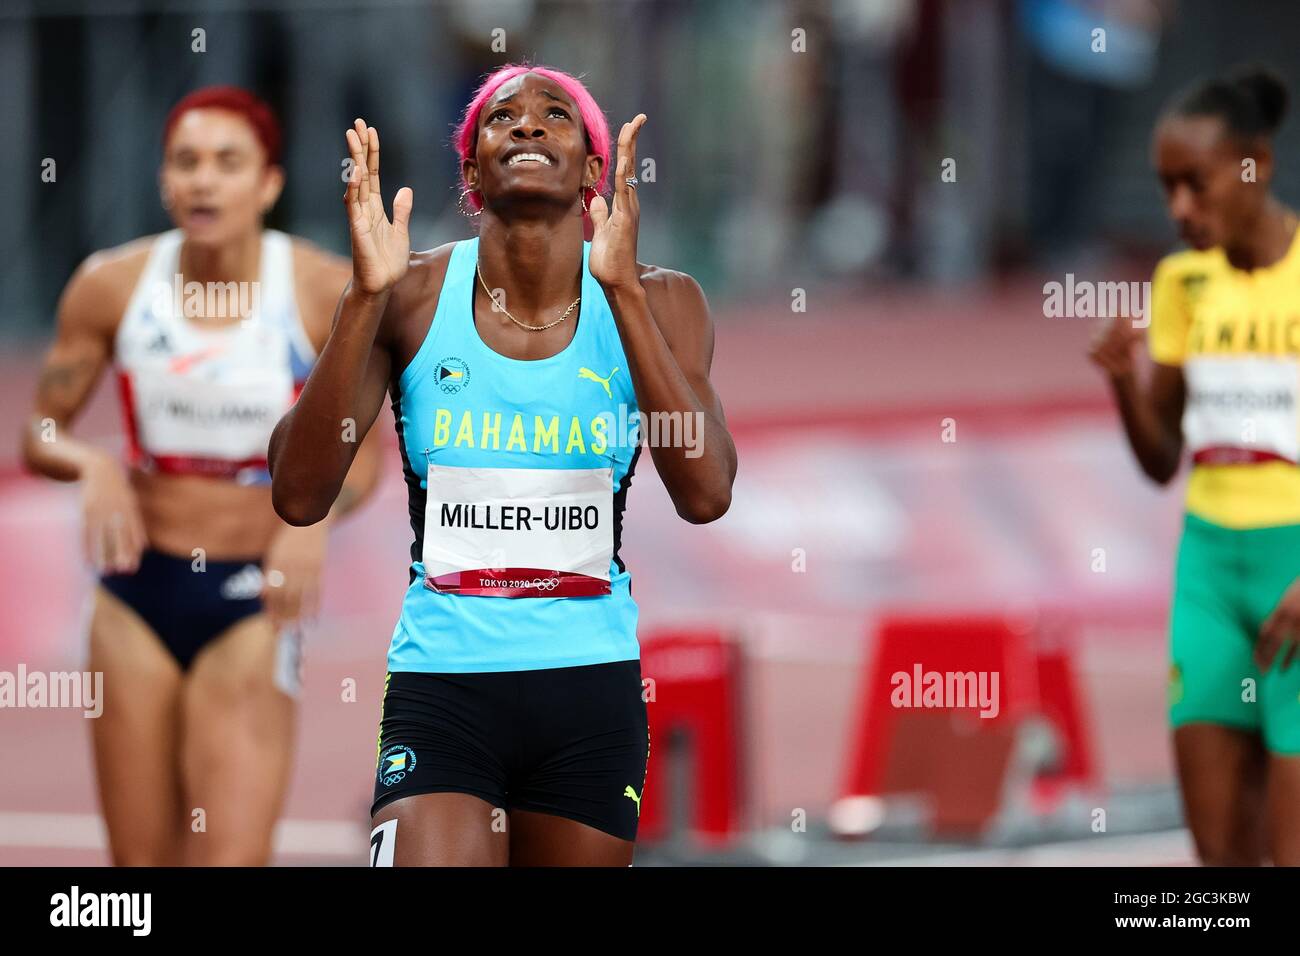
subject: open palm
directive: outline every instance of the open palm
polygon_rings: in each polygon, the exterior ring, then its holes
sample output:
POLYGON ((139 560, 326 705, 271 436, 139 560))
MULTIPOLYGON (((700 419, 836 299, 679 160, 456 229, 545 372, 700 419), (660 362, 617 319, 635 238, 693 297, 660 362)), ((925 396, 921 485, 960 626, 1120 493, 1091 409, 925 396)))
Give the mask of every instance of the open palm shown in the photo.
POLYGON ((636 166, 636 138, 646 119, 645 114, 638 114, 631 122, 624 124, 618 139, 614 197, 612 211, 607 205, 603 197, 597 196, 591 200, 589 207, 593 228, 588 267, 594 278, 606 288, 636 285, 638 281, 636 258, 637 235, 639 228, 639 204, 635 187, 627 186, 626 179, 633 176, 636 166))
POLYGON ((410 250, 409 221, 413 203, 413 190, 403 186, 394 197, 392 222, 388 220, 383 204, 379 176, 379 138, 377 130, 358 118, 345 134, 353 166, 344 199, 349 219, 353 265, 353 287, 368 294, 377 294, 390 290, 408 269, 410 250))

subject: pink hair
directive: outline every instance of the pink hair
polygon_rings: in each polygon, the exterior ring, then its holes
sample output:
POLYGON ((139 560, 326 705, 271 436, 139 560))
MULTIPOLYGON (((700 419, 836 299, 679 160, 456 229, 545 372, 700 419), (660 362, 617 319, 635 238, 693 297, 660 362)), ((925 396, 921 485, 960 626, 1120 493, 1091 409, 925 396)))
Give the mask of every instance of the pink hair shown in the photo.
MULTIPOLYGON (((529 73, 535 73, 556 83, 576 104, 584 126, 586 141, 590 151, 603 159, 601 177, 595 186, 596 193, 603 191, 609 172, 610 150, 611 143, 609 129, 603 112, 582 82, 566 72, 549 68, 524 64, 509 64, 501 67, 486 77, 473 96, 454 135, 454 145, 461 161, 475 155, 478 132, 478 121, 482 110, 503 84, 519 76, 529 73)), ((481 195, 467 193, 465 202, 473 209, 478 210, 482 207, 481 195)), ((462 186, 468 188, 462 172, 462 186)))

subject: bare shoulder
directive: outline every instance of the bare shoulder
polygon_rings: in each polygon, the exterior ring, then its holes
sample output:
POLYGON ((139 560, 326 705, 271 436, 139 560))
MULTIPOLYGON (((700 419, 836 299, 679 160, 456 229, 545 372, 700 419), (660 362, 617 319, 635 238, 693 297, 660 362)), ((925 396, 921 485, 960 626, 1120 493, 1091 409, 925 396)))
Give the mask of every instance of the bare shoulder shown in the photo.
POLYGON ((327 339, 338 302, 351 277, 351 260, 328 251, 301 237, 291 236, 295 293, 302 322, 314 346, 319 350, 327 339))
POLYGON ((407 272, 398 282, 390 295, 380 334, 392 350, 398 367, 405 367, 425 337, 435 312, 455 242, 449 242, 431 249, 411 252, 407 272))
POLYGON ((680 307, 703 308, 707 316, 707 305, 703 291, 698 282, 687 273, 651 264, 638 263, 640 281, 652 302, 658 300, 672 303, 680 307))
POLYGON ((683 368, 697 369, 706 374, 712 360, 714 329, 707 302, 699 283, 687 273, 662 267, 638 263, 640 282, 646 293, 646 304, 664 340, 683 368))
POLYGON ((711 335, 712 323, 706 298, 698 282, 687 273, 663 267, 638 263, 641 272, 639 279, 646 292, 647 304, 661 331, 670 346, 685 339, 711 335))
POLYGON ((143 271, 156 235, 151 235, 130 241, 121 245, 94 252, 81 263, 73 277, 73 282, 82 281, 94 284, 102 290, 111 287, 123 287, 129 293, 143 271))
MULTIPOLYGON (((301 237, 293 237, 295 279, 300 291, 328 302, 331 317, 340 296, 345 290, 352 277, 352 264, 350 259, 328 251, 301 237)), ((422 291, 432 284, 440 285, 454 243, 448 243, 430 250, 413 251, 410 255, 408 272, 393 289, 391 298, 400 300, 419 297, 422 291)))
POLYGON ((421 297, 431 290, 435 293, 440 289, 448 267, 452 251, 457 243, 452 241, 427 250, 412 251, 410 255, 408 271, 394 290, 394 295, 421 297))
POLYGON ((390 297, 387 315, 399 319, 413 311, 422 311, 436 304, 449 264, 451 253, 456 243, 450 242, 430 249, 411 252, 407 272, 397 283, 390 297))
POLYGON ((324 249, 307 239, 297 236, 290 236, 293 252, 294 269, 296 276, 310 280, 336 280, 340 278, 345 282, 351 273, 351 264, 349 259, 324 249))
POLYGON ((78 267, 64 289, 59 304, 60 322, 94 329, 111 334, 115 330, 125 311, 135 286, 144 270, 155 236, 151 235, 91 254, 78 267))

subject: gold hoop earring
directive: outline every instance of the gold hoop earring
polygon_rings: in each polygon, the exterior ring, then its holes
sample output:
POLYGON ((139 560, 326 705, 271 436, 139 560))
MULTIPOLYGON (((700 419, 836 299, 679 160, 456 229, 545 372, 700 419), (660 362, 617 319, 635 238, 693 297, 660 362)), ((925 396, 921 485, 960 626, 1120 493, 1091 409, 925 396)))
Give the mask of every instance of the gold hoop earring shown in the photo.
POLYGON ((590 190, 594 192, 595 190, 593 184, 584 184, 579 190, 580 203, 583 215, 589 215, 589 208, 586 199, 586 191, 590 190))
POLYGON ((471 219, 480 216, 482 211, 481 204, 479 209, 471 212, 467 207, 466 200, 466 196, 478 190, 467 186, 460 192, 458 199, 458 207, 462 214, 471 219))

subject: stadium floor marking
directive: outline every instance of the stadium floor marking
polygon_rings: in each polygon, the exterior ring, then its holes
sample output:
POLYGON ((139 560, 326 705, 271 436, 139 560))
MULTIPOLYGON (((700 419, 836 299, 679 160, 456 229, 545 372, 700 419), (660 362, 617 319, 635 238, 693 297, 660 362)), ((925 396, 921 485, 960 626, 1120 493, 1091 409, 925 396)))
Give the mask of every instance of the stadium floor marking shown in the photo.
MULTIPOLYGON (((0 847, 46 848, 92 850, 107 850, 107 843, 101 818, 94 814, 11 812, 0 812, 0 847)), ((364 861, 368 835, 367 828, 355 822, 295 820, 282 820, 277 826, 273 840, 275 854, 337 858, 351 857, 364 861)))

